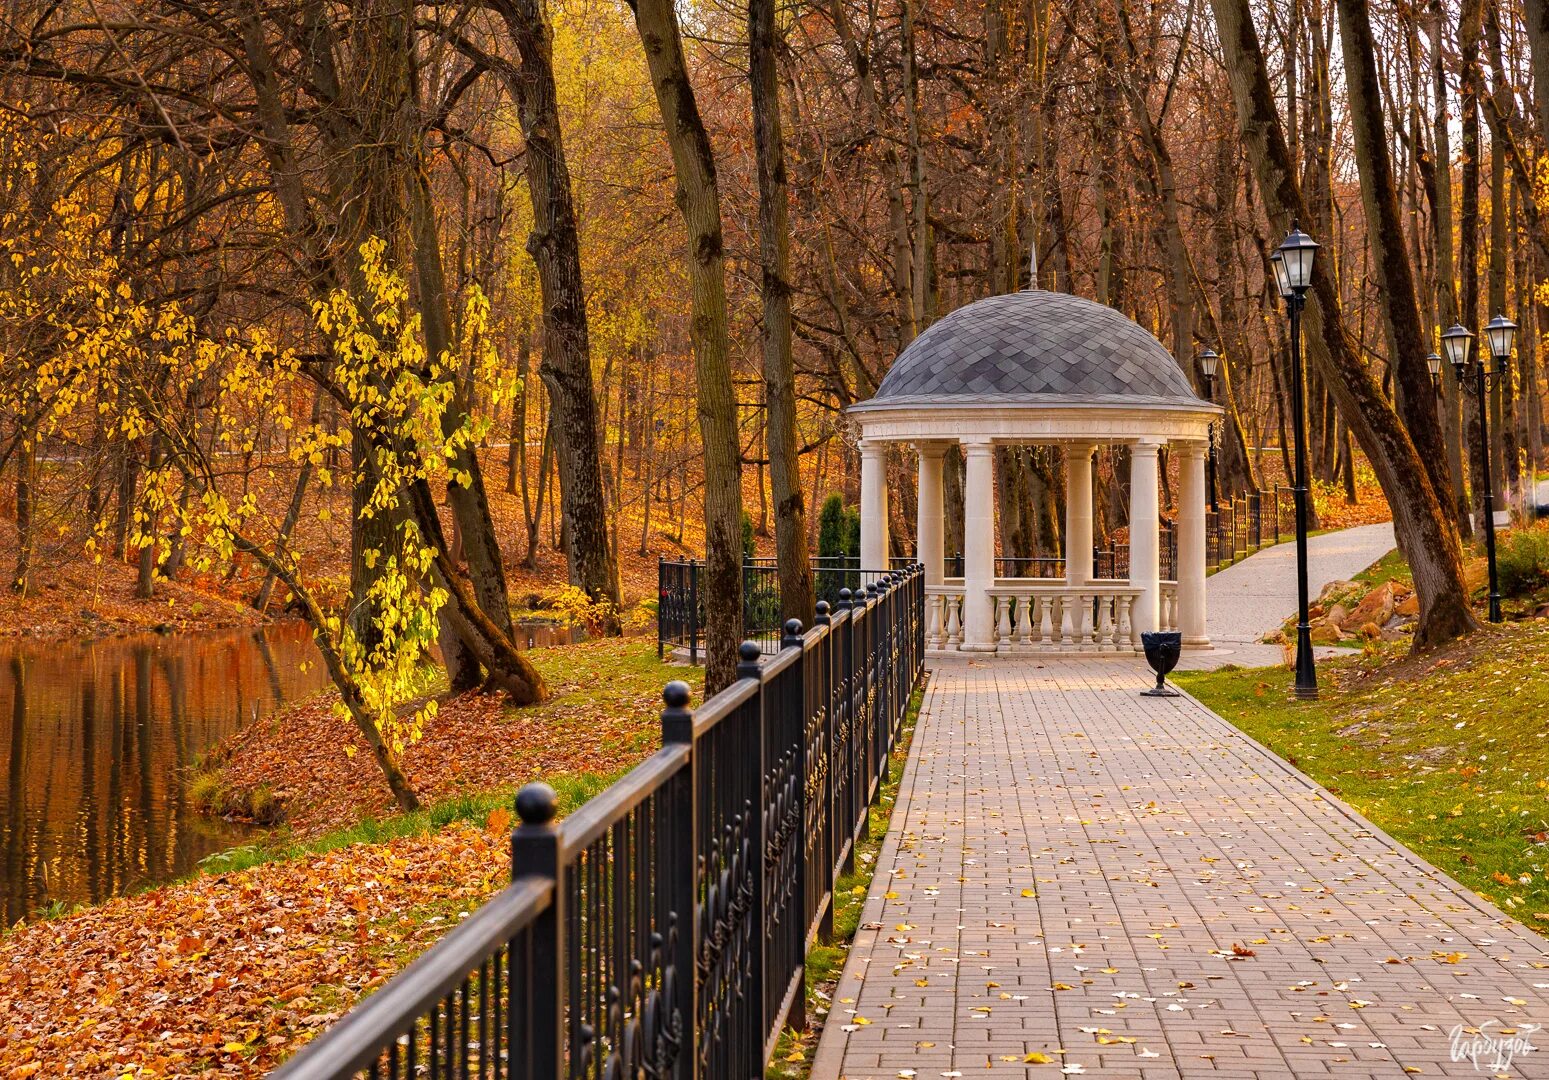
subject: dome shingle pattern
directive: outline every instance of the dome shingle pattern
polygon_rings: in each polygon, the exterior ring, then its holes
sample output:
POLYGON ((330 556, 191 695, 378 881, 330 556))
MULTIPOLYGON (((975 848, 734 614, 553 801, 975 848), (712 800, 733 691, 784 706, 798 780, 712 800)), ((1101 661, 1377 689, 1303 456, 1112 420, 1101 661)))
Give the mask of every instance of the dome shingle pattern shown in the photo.
POLYGON ((913 341, 893 363, 872 401, 879 405, 947 399, 979 401, 1066 398, 1107 401, 1122 399, 1172 404, 1202 404, 1172 356, 1153 335, 1112 308, 1076 296, 1043 291, 1026 291, 980 299, 945 316, 913 341))

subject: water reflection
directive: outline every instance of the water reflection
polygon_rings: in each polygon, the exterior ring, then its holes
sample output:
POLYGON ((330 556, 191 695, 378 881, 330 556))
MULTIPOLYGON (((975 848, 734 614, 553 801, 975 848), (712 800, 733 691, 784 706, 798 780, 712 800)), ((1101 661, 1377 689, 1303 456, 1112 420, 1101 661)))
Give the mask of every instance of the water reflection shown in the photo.
MULTIPOLYGON (((91 640, 0 641, 0 746, 6 783, 0 795, 4 920, 7 925, 53 903, 95 902, 190 872, 204 856, 242 842, 244 829, 197 813, 187 802, 185 785, 200 754, 253 721, 328 684, 307 626, 294 622, 253 630, 120 637, 91 640)), ((581 630, 537 621, 517 623, 518 644, 531 649, 580 641, 581 630)))
POLYGON ((200 815, 187 805, 184 784, 198 754, 284 703, 319 690, 327 680, 316 659, 309 632, 302 624, 283 624, 258 630, 62 641, 0 643, 0 715, 8 720, 0 747, 7 779, 1 797, 4 916, 8 924, 54 902, 93 902, 188 872, 206 855, 241 841, 241 829, 200 815))

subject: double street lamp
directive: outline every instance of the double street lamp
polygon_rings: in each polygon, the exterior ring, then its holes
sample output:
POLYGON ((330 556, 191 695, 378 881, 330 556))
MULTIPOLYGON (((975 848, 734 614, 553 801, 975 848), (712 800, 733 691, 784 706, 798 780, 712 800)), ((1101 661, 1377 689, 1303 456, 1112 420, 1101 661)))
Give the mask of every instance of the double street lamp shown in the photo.
MULTIPOLYGON (((1481 481, 1483 486, 1484 527, 1489 579, 1488 616, 1490 622, 1499 623, 1502 619, 1496 562, 1493 484, 1490 459, 1488 378, 1493 375, 1497 380, 1509 376, 1509 360, 1518 326, 1498 313, 1484 329, 1494 364, 1493 370, 1481 360, 1473 362, 1469 350, 1475 335, 1457 323, 1441 334, 1442 343, 1461 389, 1476 396, 1479 405, 1481 481)), ((1439 381, 1439 375, 1433 367, 1433 377, 1439 381)))
POLYGON ((1308 510, 1308 493, 1304 389, 1300 336, 1301 314, 1311 279, 1315 255, 1319 245, 1300 229, 1294 219, 1291 231, 1271 259, 1278 291, 1288 305, 1292 401, 1295 452, 1293 491, 1295 514, 1298 591, 1298 617, 1294 693, 1298 699, 1317 699, 1318 693, 1309 621, 1307 530, 1308 510))

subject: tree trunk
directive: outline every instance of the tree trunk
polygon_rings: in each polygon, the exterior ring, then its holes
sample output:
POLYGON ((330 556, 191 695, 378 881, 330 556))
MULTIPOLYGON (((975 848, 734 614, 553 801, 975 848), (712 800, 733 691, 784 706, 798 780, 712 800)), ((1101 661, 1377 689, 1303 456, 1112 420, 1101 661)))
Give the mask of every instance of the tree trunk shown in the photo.
POLYGON ((776 63, 778 46, 774 0, 748 0, 750 82, 758 173, 764 391, 766 408, 765 438, 774 503, 778 572, 783 620, 799 619, 805 628, 813 623, 815 603, 799 467, 792 331, 787 182, 776 63))
MULTIPOLYGON (((1482 0, 1462 0, 1458 24, 1461 152, 1462 157, 1459 227, 1460 320, 1463 326, 1477 332, 1480 325, 1478 276, 1480 149, 1479 126, 1479 38, 1482 27, 1482 0)), ((1486 468, 1481 423, 1483 403, 1474 395, 1465 393, 1462 398, 1464 452, 1469 462, 1471 506, 1475 529, 1482 529, 1484 488, 1480 482, 1486 468)), ((1487 362, 1483 337, 1475 342, 1476 359, 1487 362)))
POLYGON ((1523 0, 1523 5, 1531 65, 1533 96, 1541 136, 1549 139, 1549 0, 1523 0))
POLYGON ((742 502, 736 397, 731 374, 721 209, 713 153, 689 79, 676 12, 670 0, 636 0, 632 5, 673 160, 677 183, 676 200, 687 230, 692 301, 691 337, 695 351, 699 422, 704 456, 706 560, 706 694, 713 694, 735 680, 736 654, 742 635, 742 502))
MULTIPOLYGON (((1326 265, 1318 263, 1303 322, 1308 338, 1323 338, 1326 350, 1307 350, 1314 362, 1325 366, 1324 377, 1373 467, 1394 514, 1395 533, 1413 573, 1422 608, 1415 636, 1415 649, 1434 647, 1477 628, 1464 585, 1457 534, 1430 485, 1425 468, 1400 421, 1357 354, 1351 352, 1344 334, 1335 284, 1326 265)), ((1278 228, 1288 227, 1292 217, 1306 212, 1269 83, 1268 70, 1246 0, 1210 0, 1239 118, 1240 133, 1252 161, 1266 212, 1278 228)))
POLYGON ((10 589, 18 595, 26 596, 30 588, 32 555, 35 541, 36 461, 36 444, 33 438, 24 435, 21 429, 22 421, 18 419, 17 439, 19 444, 16 460, 16 517, 17 547, 16 562, 10 589))
MULTIPOLYGON (((494 3, 516 48, 520 63, 508 79, 526 142, 525 167, 533 208, 533 227, 526 247, 537 264, 542 297, 544 342, 540 369, 557 422, 553 432, 559 465, 561 503, 568 540, 566 552, 571 579, 594 600, 620 606, 618 567, 609 546, 602 481, 585 296, 570 175, 563 145, 552 61, 551 30, 540 0, 498 0, 494 3)), ((610 633, 619 629, 616 617, 609 620, 610 633)))
MULTIPOLYGON (((1488 294, 1489 314, 1506 313, 1508 256, 1512 236, 1517 235, 1513 226, 1515 190, 1507 197, 1507 145, 1492 134, 1490 165, 1490 246, 1488 272, 1488 294)), ((1520 480, 1513 379, 1508 376, 1492 379, 1490 386, 1492 476, 1495 486, 1495 505, 1500 508, 1509 507, 1508 493, 1514 492, 1520 480)), ((1498 119, 1490 125, 1493 130, 1510 127, 1514 120, 1514 99, 1508 83, 1497 4, 1492 2, 1485 18, 1486 41, 1493 77, 1493 115, 1498 119)))
POLYGON ((1397 386, 1397 407, 1434 490, 1442 498, 1453 489, 1447 466, 1445 444, 1434 406, 1434 393, 1424 357, 1430 350, 1418 307, 1413 273, 1398 204, 1382 103, 1382 95, 1369 16, 1364 0, 1337 0, 1345 61, 1348 98, 1369 241, 1389 336, 1395 355, 1391 358, 1397 386))
MULTIPOLYGON (((1428 168, 1422 165, 1431 210, 1436 286, 1436 322, 1443 329, 1455 324, 1459 318, 1453 231, 1453 204, 1449 117, 1445 104, 1448 94, 1444 46, 1446 21, 1441 0, 1433 0, 1430 30, 1431 40, 1432 91, 1436 101, 1431 162, 1428 168)), ((1472 535, 1464 465, 1462 422, 1462 391, 1455 379, 1443 377, 1441 418, 1451 481, 1450 506, 1464 539, 1472 535)), ((1427 352, 1441 350, 1440 342, 1432 340, 1427 352)))
POLYGON ((329 620, 311 594, 281 560, 239 534, 232 534, 235 549, 250 555, 291 590, 313 630, 314 638, 329 674, 350 717, 366 742, 400 809, 409 814, 420 808, 419 799, 396 757, 383 738, 375 718, 371 715, 362 690, 347 667, 328 630, 329 620))

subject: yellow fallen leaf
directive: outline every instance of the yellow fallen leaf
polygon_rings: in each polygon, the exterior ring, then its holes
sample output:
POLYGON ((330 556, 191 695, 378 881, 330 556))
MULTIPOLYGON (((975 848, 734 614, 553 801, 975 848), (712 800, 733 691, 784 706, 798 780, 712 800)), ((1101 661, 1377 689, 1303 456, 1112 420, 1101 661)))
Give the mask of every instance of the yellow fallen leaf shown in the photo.
POLYGON ((1054 1059, 1040 1052, 1031 1052, 1023 1059, 1024 1063, 1031 1064, 1046 1064, 1053 1063, 1054 1059))

